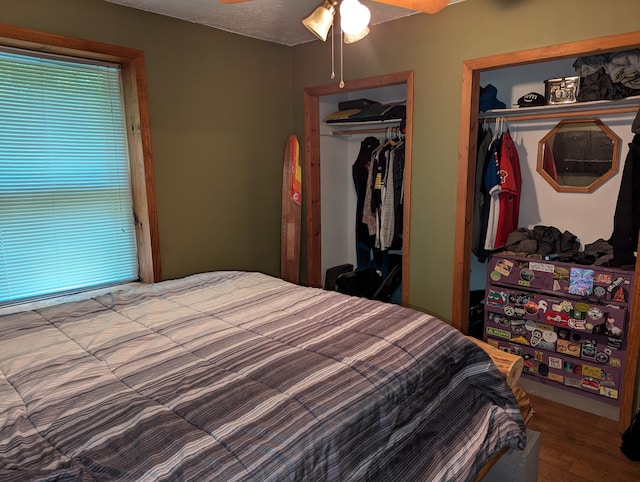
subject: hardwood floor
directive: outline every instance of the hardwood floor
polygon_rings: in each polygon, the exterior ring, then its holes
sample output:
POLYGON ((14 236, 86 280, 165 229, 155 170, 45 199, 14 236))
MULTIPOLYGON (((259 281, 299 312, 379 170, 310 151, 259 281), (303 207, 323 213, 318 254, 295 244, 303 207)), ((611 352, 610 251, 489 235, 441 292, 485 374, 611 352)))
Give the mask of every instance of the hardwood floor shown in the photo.
POLYGON ((618 482, 640 482, 640 462, 632 462, 620 451, 621 435, 618 431, 617 422, 530 394, 530 399, 535 412, 528 425, 531 429, 541 433, 541 441, 538 474, 538 482, 601 482, 605 481, 618 482))

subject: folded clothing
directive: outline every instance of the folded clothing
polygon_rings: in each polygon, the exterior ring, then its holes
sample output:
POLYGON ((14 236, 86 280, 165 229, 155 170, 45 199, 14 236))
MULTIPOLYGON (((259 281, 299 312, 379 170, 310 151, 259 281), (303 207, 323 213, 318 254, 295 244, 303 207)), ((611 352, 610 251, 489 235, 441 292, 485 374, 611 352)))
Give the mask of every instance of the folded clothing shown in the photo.
POLYGON ((406 115, 406 102, 393 102, 395 103, 369 105, 358 109, 353 109, 340 111, 330 114, 324 121, 328 123, 343 122, 355 122, 380 121, 398 119, 404 119, 406 115))
POLYGON ((552 226, 545 226, 537 225, 533 229, 519 228, 508 235, 504 249, 511 252, 527 254, 536 254, 543 255, 556 254, 566 257, 574 256, 579 252, 580 244, 576 236, 568 231, 562 232, 557 228, 552 226))

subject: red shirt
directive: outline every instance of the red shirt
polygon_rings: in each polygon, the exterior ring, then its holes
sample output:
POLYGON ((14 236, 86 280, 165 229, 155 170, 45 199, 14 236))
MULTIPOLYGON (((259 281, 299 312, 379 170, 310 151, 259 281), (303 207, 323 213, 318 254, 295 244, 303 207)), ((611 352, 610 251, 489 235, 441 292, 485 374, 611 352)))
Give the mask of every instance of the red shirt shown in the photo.
POLYGON ((518 228, 519 207, 522 181, 518 154, 514 143, 508 131, 503 135, 500 154, 500 168, 501 190, 499 194, 500 206, 498 226, 494 248, 497 249, 505 245, 508 235, 518 228))

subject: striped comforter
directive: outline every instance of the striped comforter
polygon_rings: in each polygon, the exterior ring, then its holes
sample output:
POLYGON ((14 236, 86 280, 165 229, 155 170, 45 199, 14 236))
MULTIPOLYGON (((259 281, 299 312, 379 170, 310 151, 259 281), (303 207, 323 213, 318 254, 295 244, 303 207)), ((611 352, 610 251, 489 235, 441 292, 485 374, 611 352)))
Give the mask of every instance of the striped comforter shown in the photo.
POLYGON ((449 325, 418 311, 291 284, 259 273, 214 272, 128 289, 89 299, 0 317, 0 480, 26 480, 361 481, 456 481, 473 480, 479 469, 503 446, 524 448, 524 425, 513 395, 486 354, 449 325))

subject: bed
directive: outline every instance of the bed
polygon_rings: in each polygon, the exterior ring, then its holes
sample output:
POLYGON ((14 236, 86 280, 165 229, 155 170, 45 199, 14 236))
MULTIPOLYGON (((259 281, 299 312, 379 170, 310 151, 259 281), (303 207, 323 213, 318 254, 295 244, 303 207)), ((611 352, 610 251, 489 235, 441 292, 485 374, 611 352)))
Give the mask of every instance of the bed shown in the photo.
POLYGON ((48 480, 341 481, 381 480, 472 481, 487 462, 505 447, 525 448, 525 425, 513 393, 486 353, 451 326, 426 314, 403 307, 296 285, 255 272, 221 271, 122 289, 86 299, 0 316, 0 480, 48 480))

